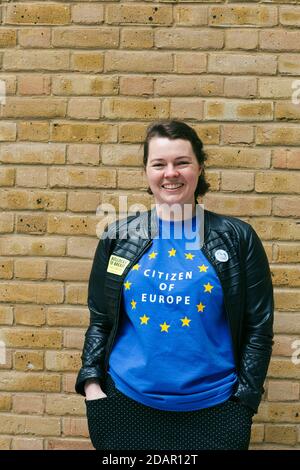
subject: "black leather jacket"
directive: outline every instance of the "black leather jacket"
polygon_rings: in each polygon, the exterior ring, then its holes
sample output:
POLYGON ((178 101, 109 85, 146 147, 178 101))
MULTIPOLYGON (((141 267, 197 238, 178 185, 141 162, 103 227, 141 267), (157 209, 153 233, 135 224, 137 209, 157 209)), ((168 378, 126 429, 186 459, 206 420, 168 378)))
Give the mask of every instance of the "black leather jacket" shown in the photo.
MULTIPOLYGON (((238 379, 238 384, 234 393, 236 399, 256 412, 264 390, 263 386, 271 356, 273 341, 273 314, 274 306, 272 281, 268 261, 262 244, 256 233, 249 224, 236 218, 220 215, 204 209, 204 243, 201 249, 207 258, 215 268, 222 286, 226 311, 231 333, 238 379), (213 254, 220 249, 227 252, 229 259, 225 262, 218 261, 213 254)), ((99 241, 95 254, 89 281, 88 294, 88 305, 90 313, 90 325, 86 332, 82 358, 82 366, 78 374, 75 388, 77 393, 85 395, 84 384, 87 379, 96 378, 102 384, 107 372, 110 352, 116 335, 122 304, 122 289, 124 279, 127 273, 152 243, 152 239, 157 230, 155 209, 110 224, 99 241), (121 275, 107 272, 108 261, 112 254, 130 261, 121 275)))

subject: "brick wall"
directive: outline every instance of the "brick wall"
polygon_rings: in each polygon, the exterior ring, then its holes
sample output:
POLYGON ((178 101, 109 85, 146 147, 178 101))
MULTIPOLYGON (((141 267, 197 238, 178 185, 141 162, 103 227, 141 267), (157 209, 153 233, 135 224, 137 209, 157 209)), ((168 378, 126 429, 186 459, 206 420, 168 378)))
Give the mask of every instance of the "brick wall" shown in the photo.
POLYGON ((299 393, 300 365, 291 361, 295 339, 300 341, 299 210, 300 175, 300 104, 292 102, 292 93, 300 89, 300 83, 295 83, 300 74, 300 0, 237 1, 233 0, 173 1, 64 1, 16 2, 3 0, 0 9, 0 86, 6 85, 6 105, 1 97, 0 147, 0 302, 1 339, 7 346, 5 363, 0 365, 0 449, 90 449, 83 398, 74 393, 74 380, 79 367, 83 336, 89 318, 86 302, 88 277, 96 244, 97 206, 105 201, 117 204, 117 195, 129 195, 129 203, 140 202, 150 207, 152 199, 145 191, 146 185, 142 170, 140 145, 149 122, 157 118, 178 118, 190 123, 203 139, 209 157, 207 173, 213 190, 203 199, 207 208, 249 221, 262 238, 272 268, 276 299, 275 344, 263 401, 255 418, 251 445, 253 449, 300 449, 300 416, 299 393))

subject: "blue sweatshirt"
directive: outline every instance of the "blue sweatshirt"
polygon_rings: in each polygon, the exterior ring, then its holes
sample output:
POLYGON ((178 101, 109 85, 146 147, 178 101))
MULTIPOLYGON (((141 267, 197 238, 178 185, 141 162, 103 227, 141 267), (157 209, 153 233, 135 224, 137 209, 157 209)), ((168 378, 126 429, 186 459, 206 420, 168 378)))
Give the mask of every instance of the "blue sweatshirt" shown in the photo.
POLYGON ((159 231, 152 244, 128 273, 124 281, 123 290, 123 307, 118 330, 110 356, 108 372, 113 379, 117 388, 130 398, 153 408, 172 411, 189 411, 209 407, 226 401, 233 392, 237 377, 234 360, 232 342, 225 310, 222 288, 215 270, 200 249, 195 249, 193 236, 197 231, 196 216, 186 221, 172 222, 159 219, 159 231))

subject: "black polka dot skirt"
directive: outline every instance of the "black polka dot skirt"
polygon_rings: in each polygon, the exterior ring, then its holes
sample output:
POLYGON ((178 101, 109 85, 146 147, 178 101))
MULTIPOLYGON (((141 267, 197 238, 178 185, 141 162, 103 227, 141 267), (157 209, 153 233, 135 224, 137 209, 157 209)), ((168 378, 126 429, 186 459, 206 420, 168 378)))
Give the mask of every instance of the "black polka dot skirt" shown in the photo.
POLYGON ((168 411, 156 409, 140 403, 128 397, 119 391, 115 386, 112 377, 107 373, 107 378, 102 388, 108 397, 94 400, 86 400, 87 416, 89 431, 92 444, 98 450, 247 450, 249 445, 253 413, 251 409, 231 400, 215 406, 195 411, 168 411))

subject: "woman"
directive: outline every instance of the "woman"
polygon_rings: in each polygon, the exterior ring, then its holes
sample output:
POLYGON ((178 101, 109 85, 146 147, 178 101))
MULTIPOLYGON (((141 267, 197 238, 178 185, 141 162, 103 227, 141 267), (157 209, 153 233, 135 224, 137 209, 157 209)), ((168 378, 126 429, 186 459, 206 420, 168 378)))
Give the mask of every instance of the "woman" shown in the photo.
POLYGON ((182 121, 156 121, 148 127, 144 147, 144 168, 155 203, 153 209, 109 225, 97 247, 89 281, 88 302, 90 313, 90 325, 87 331, 82 357, 82 367, 77 377, 76 391, 86 396, 87 416, 91 440, 95 448, 109 450, 117 449, 128 450, 248 449, 253 415, 260 402, 272 348, 273 290, 268 262, 260 240, 250 225, 238 219, 202 210, 196 198, 205 194, 209 186, 205 179, 203 146, 195 131, 182 121))

